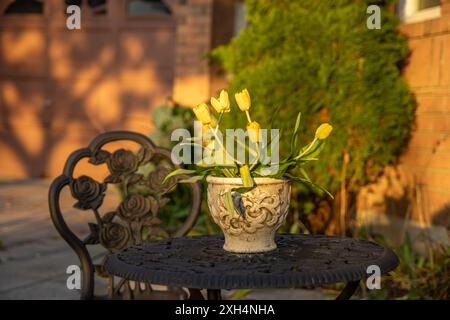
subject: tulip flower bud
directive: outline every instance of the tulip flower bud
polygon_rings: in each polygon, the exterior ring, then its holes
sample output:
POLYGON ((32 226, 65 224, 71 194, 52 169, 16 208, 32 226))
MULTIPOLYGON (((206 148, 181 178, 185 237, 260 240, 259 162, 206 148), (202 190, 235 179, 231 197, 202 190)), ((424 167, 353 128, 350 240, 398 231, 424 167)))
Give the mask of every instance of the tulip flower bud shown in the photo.
POLYGON ((323 140, 327 138, 330 134, 333 128, 330 124, 326 123, 322 124, 317 128, 315 135, 319 140, 323 140))
POLYGON ((248 165, 242 165, 239 170, 242 182, 244 187, 251 187, 253 186, 253 182, 248 165))
POLYGON ((222 106, 219 100, 213 97, 211 97, 210 102, 212 106, 218 113, 222 112, 222 106))
POLYGON ((255 143, 256 143, 260 142, 261 138, 260 131, 260 125, 256 122, 254 121, 247 124, 247 130, 249 138, 249 140, 255 143))
POLYGON ((208 107, 205 103, 201 103, 193 108, 193 111, 199 121, 203 123, 201 124, 211 124, 212 121, 210 113, 208 107))
POLYGON ((225 90, 223 90, 220 92, 219 99, 212 97, 210 101, 211 101, 211 104, 218 113, 225 112, 230 112, 230 104, 228 94, 225 90))
POLYGON ((245 111, 244 112, 249 110, 251 105, 251 101, 249 93, 247 89, 245 89, 240 92, 235 94, 235 99, 241 111, 245 111))

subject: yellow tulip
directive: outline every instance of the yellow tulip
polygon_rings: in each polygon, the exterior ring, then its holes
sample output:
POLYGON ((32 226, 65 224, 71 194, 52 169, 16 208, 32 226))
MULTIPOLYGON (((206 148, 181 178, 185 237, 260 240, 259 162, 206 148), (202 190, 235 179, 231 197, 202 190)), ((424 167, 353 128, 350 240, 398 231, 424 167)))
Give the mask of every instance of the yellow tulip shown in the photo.
POLYGON ((211 134, 209 125, 203 125, 202 128, 202 132, 201 130, 202 136, 202 144, 203 146, 207 146, 212 140, 212 134, 211 134))
POLYGON ((201 103, 193 108, 193 111, 199 121, 201 121, 203 125, 210 124, 211 124, 212 121, 208 106, 204 103, 201 103))
POLYGON ((254 121, 247 124, 247 128, 248 134, 250 141, 257 143, 260 142, 260 125, 256 122, 254 121))
POLYGON ((317 139, 322 140, 326 139, 330 134, 333 129, 333 128, 330 124, 326 123, 322 123, 317 129, 315 135, 317 139))
POLYGON ((222 106, 219 100, 213 97, 212 96, 210 100, 211 104, 215 110, 219 113, 222 111, 222 106))
POLYGON ((249 110, 251 105, 251 101, 249 93, 247 89, 245 89, 240 92, 235 94, 235 99, 241 111, 245 111, 244 112, 249 110))
POLYGON ((218 113, 225 112, 230 112, 230 104, 228 95, 227 91, 223 90, 220 92, 219 99, 212 97, 210 101, 211 101, 211 104, 218 113))
POLYGON ((252 187, 253 185, 253 181, 251 176, 250 169, 248 166, 249 165, 242 165, 239 170, 242 182, 244 187, 252 187))

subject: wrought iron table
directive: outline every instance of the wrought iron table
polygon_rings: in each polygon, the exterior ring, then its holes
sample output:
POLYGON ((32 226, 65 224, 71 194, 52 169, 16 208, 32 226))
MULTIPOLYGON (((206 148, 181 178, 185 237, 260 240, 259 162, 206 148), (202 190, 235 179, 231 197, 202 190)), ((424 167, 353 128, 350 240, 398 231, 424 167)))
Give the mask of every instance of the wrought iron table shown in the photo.
POLYGON ((268 253, 252 254, 233 254, 222 250, 223 240, 221 236, 207 236, 187 237, 153 241, 140 245, 132 246, 108 257, 105 267, 109 273, 130 280, 155 284, 189 288, 191 299, 202 299, 199 289, 207 289, 207 299, 221 299, 220 289, 295 288, 346 282, 348 284, 336 299, 347 299, 351 297, 358 286, 360 280, 368 276, 367 267, 371 265, 378 265, 383 275, 398 266, 398 258, 390 249, 370 241, 337 237, 286 234, 277 236, 277 249, 268 253))

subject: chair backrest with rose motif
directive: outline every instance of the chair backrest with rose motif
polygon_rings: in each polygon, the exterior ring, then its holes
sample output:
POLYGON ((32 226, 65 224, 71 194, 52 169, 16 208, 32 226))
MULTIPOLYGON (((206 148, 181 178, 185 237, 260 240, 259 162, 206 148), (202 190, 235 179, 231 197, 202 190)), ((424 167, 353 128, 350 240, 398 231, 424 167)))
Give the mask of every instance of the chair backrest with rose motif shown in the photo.
POLYGON ((99 245, 106 249, 106 256, 124 249, 131 245, 138 244, 151 239, 183 236, 191 230, 199 214, 201 203, 201 189, 199 184, 188 184, 182 191, 168 188, 176 183, 175 179, 186 178, 182 176, 171 179, 163 184, 164 177, 171 171, 180 167, 171 161, 171 154, 169 150, 155 146, 149 138, 137 133, 125 131, 114 131, 99 135, 85 148, 77 150, 70 155, 66 163, 62 174, 53 181, 49 191, 49 206, 52 220, 59 233, 72 248, 79 258, 82 270, 81 299, 95 299, 95 275, 108 280, 108 298, 141 298, 184 297, 184 291, 178 288, 170 288, 168 292, 155 291, 151 284, 137 284, 109 275, 103 268, 104 259, 99 263, 95 263, 87 248, 89 246, 99 245), (93 222, 89 223, 89 235, 82 239, 68 226, 61 209, 61 192, 68 187, 74 200, 73 206, 77 209, 92 212, 93 222), (101 182, 86 175, 75 176, 74 172, 80 162, 87 159, 94 166, 107 166, 108 174, 101 182), (122 196, 119 205, 106 211, 101 208, 107 201, 108 189, 114 186, 119 189, 122 196), (121 148, 112 152, 104 149, 105 145, 118 141, 130 141, 138 145, 139 149, 135 152, 121 148), (183 197, 191 203, 185 209, 185 213, 180 215, 176 207, 170 208, 170 193, 177 193, 176 197, 183 197), (161 216, 163 211, 167 215, 177 216, 180 223, 170 228, 164 225, 164 220, 161 216))

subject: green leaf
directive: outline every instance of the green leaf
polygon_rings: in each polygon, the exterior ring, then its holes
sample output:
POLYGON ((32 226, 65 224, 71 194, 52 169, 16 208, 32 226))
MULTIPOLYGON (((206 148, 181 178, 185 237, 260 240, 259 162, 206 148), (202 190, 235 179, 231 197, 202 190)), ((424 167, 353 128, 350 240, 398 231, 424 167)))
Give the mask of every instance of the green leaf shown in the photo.
MULTIPOLYGON (((196 163, 194 164, 198 167, 203 168, 210 168, 217 167, 217 164, 213 161, 213 157, 209 156, 210 157, 205 157, 196 163), (211 160, 211 163, 209 163, 205 162, 205 159, 211 160)), ((209 160, 208 162, 210 162, 209 160)))
POLYGON ((168 186, 166 190, 158 194, 162 195, 166 194, 173 190, 179 182, 180 183, 195 183, 205 178, 208 173, 206 171, 201 175, 191 176, 191 177, 174 182, 172 185, 168 186))
POLYGON ((297 161, 300 162, 306 162, 313 161, 317 161, 320 159, 318 158, 307 158, 303 159, 303 158, 297 161))
POLYGON ((224 195, 224 199, 225 205, 230 215, 233 215, 234 211, 234 205, 231 192, 231 189, 230 189, 226 191, 224 195))
POLYGON ((311 180, 306 171, 302 168, 299 169, 300 172, 306 180, 311 181, 311 180))
POLYGON ((326 194, 332 199, 334 199, 333 195, 327 190, 321 186, 309 180, 291 175, 292 174, 285 174, 285 176, 294 181, 298 182, 303 183, 310 186, 313 189, 318 189, 326 194))
POLYGON ((171 172, 166 176, 162 182, 162 184, 166 183, 170 178, 177 175, 186 174, 191 174, 196 172, 196 170, 192 170, 184 169, 179 168, 171 172))
POLYGON ((308 158, 315 158, 319 156, 319 155, 323 149, 326 143, 324 140, 320 140, 318 144, 312 151, 307 153, 308 158))
POLYGON ((238 144, 244 148, 244 150, 250 154, 254 155, 252 156, 257 156, 257 152, 253 149, 249 147, 246 143, 241 142, 235 135, 234 137, 234 141, 238 144))
POLYGON ((232 172, 234 172, 231 168, 231 171, 229 168, 225 167, 220 167, 219 169, 221 170, 222 174, 226 177, 232 178, 235 177, 234 173, 232 172))
POLYGON ((279 104, 277 108, 275 110, 271 117, 270 124, 270 129, 274 128, 273 127, 274 122, 279 113, 279 112, 281 108, 281 104, 279 104))
POLYGON ((260 156, 260 161, 261 163, 265 163, 266 161, 266 154, 267 152, 267 156, 270 157, 272 152, 272 146, 273 144, 275 148, 277 145, 279 150, 279 146, 281 139, 281 137, 282 129, 280 129, 277 135, 270 140, 266 147, 264 145, 261 149, 260 156))
POLYGON ((177 185, 177 182, 176 182, 171 185, 167 187, 167 189, 159 193, 159 195, 163 196, 164 195, 168 193, 174 189, 177 185))
POLYGON ((298 133, 300 125, 301 119, 301 112, 299 112, 297 116, 297 117, 293 133, 291 140, 291 155, 293 155, 295 151, 297 143, 298 137, 298 133))
POLYGON ((195 183, 205 178, 205 176, 201 175, 195 175, 197 176, 192 176, 188 178, 177 181, 180 183, 195 183))
POLYGON ((275 163, 270 166, 261 167, 255 172, 258 174, 262 176, 271 176, 275 178, 279 178, 283 176, 285 172, 289 170, 291 166, 293 166, 297 164, 297 162, 292 160, 293 161, 287 161, 280 163, 278 167, 275 167, 275 163), (266 171, 271 170, 268 172, 266 171))
POLYGON ((238 289, 240 290, 236 290, 229 298, 231 300, 241 300, 250 293, 252 292, 252 289, 238 289))
POLYGON ((323 140, 314 139, 311 143, 307 145, 300 150, 299 155, 301 154, 301 157, 296 160, 303 160, 304 157, 313 158, 317 157, 320 153, 325 145, 325 141, 323 140))
POLYGON ((237 192, 241 194, 245 193, 255 188, 256 187, 255 185, 251 187, 246 187, 232 188, 231 191, 233 191, 237 192))

